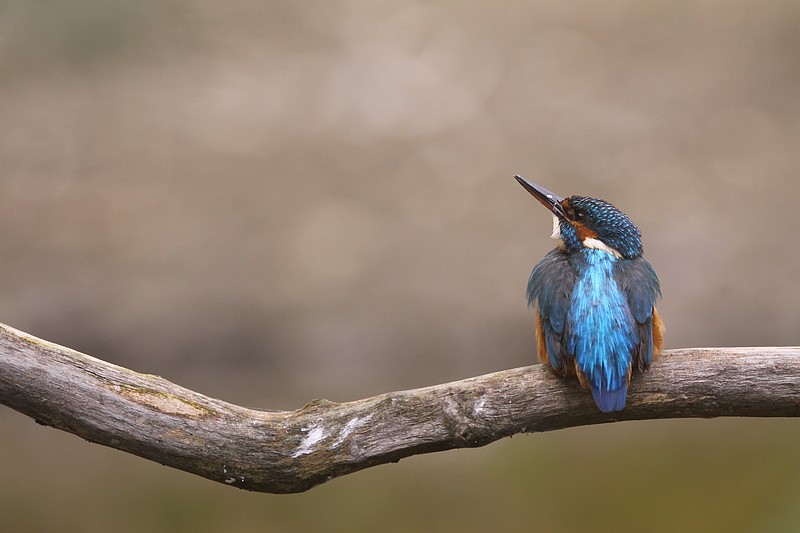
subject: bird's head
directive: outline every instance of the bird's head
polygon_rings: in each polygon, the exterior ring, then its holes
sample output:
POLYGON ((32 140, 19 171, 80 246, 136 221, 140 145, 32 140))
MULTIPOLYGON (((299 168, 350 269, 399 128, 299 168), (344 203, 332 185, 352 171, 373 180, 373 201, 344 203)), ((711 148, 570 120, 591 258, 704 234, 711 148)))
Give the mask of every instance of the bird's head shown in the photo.
POLYGON ((574 251, 584 247, 601 249, 613 254, 617 257, 634 258, 642 254, 641 232, 625 214, 604 200, 581 196, 561 197, 536 184, 532 183, 519 175, 515 175, 516 180, 532 195, 553 213, 553 238, 562 240, 568 251, 574 251))

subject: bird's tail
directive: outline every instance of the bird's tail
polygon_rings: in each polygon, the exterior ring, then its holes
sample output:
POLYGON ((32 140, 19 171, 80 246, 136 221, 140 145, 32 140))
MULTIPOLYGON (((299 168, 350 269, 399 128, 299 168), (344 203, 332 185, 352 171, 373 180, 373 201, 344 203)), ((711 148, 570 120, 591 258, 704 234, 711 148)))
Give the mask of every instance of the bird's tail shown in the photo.
POLYGON ((603 412, 609 412, 622 410, 625 406, 626 402, 627 388, 627 384, 623 384, 621 388, 613 391, 603 390, 590 383, 589 387, 594 400, 598 408, 603 412))

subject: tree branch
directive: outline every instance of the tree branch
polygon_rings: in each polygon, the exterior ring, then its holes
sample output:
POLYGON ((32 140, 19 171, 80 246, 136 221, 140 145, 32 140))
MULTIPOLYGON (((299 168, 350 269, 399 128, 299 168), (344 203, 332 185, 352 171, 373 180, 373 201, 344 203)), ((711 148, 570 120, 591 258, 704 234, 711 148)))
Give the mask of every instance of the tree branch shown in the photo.
POLYGON ((625 411, 605 415, 596 409, 589 394, 579 389, 576 381, 557 378, 541 365, 514 369, 414 390, 393 392, 344 404, 316 399, 297 411, 260 411, 237 406, 190 391, 157 376, 137 373, 34 337, 0 323, 0 402, 49 426, 73 433, 87 440, 124 451, 219 482, 249 490, 277 493, 300 492, 338 476, 413 455, 457 448, 481 446, 514 434, 625 420, 733 416, 800 416, 800 347, 679 349, 666 351, 647 373, 634 375, 625 411))

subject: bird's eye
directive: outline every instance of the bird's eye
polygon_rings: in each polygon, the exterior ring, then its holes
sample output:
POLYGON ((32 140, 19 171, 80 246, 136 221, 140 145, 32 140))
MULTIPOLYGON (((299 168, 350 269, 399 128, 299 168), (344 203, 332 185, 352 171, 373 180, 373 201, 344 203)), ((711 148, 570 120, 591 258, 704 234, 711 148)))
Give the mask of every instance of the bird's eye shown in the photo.
POLYGON ((574 214, 574 220, 581 222, 585 221, 585 217, 583 213, 579 211, 575 211, 574 214))

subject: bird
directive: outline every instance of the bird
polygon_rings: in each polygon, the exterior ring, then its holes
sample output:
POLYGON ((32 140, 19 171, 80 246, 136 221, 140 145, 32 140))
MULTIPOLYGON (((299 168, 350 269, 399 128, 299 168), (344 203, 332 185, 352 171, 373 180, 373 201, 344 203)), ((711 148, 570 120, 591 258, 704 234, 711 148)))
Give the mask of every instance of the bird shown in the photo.
POLYGON ((528 306, 535 310, 538 359, 562 377, 576 376, 582 387, 589 390, 598 409, 605 413, 622 410, 625 406, 633 366, 644 372, 662 350, 665 328, 655 304, 661 293, 660 281, 652 265, 644 258, 640 231, 627 215, 605 200, 582 196, 561 197, 519 175, 514 175, 516 181, 553 214, 553 238, 561 241, 535 265, 529 277, 526 294, 528 306))

